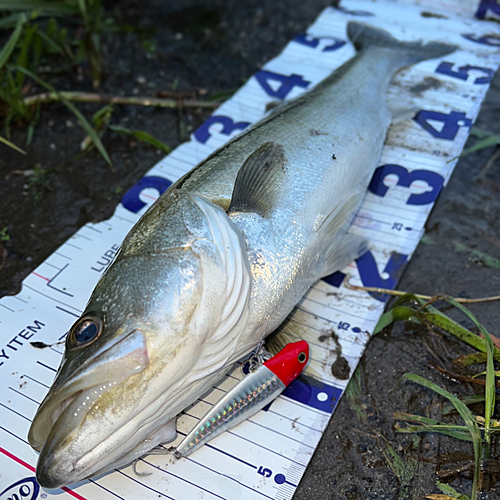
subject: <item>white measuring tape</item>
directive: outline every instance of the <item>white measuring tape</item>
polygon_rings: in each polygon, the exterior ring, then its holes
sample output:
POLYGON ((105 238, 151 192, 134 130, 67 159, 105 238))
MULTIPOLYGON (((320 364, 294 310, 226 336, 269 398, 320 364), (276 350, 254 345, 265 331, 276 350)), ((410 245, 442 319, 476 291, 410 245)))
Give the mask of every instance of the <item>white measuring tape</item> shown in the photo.
MULTIPOLYGON (((97 281, 116 253, 124 237, 146 209, 168 186, 233 136, 264 116, 267 102, 292 98, 314 85, 355 54, 346 37, 346 23, 354 18, 389 31, 397 38, 441 41, 457 45, 460 49, 441 60, 426 61, 398 73, 389 93, 410 94, 419 110, 414 119, 390 128, 380 163, 350 231, 369 238, 371 250, 343 271, 318 282, 304 297, 295 320, 316 332, 318 340, 312 347, 314 355, 305 378, 295 382, 269 408, 211 442, 189 458, 166 466, 167 457, 149 456, 142 460, 141 470, 154 473, 147 477, 135 477, 130 467, 64 489, 63 496, 93 499, 166 498, 180 500, 195 498, 220 499, 290 499, 349 380, 337 380, 330 369, 340 347, 352 373, 383 310, 387 297, 348 290, 342 284, 348 272, 354 284, 394 289, 423 232, 425 221, 438 195, 451 174, 456 161, 448 162, 460 153, 500 59, 500 36, 497 24, 462 18, 476 12, 482 17, 499 15, 498 6, 490 1, 476 2, 433 0, 424 8, 423 1, 379 2, 347 0, 340 9, 327 8, 305 34, 295 37, 278 57, 270 61, 194 133, 190 141, 178 147, 126 193, 111 220, 84 226, 24 280, 21 294, 0 299, 0 498, 42 499, 51 494, 40 489, 33 475, 37 456, 27 442, 28 428, 37 408, 51 384, 62 355, 62 347, 38 350, 29 345, 33 340, 50 344, 63 338, 74 320, 79 317, 97 281), (338 336, 338 344, 328 333, 334 331, 338 336), (424 81, 432 83, 425 88, 417 85, 424 81)), ((178 430, 185 435, 203 414, 241 376, 237 370, 207 396, 179 418, 178 430)))

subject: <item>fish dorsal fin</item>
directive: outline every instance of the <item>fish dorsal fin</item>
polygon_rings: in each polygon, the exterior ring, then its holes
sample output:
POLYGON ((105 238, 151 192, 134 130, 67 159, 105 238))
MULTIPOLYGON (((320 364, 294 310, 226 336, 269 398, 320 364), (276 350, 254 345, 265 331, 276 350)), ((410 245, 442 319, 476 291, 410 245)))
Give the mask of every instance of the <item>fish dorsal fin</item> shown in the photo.
POLYGON ((235 182, 232 199, 228 212, 253 212, 267 218, 275 207, 280 195, 286 171, 286 160, 284 147, 273 142, 267 142, 261 146, 250 155, 239 170, 235 182))

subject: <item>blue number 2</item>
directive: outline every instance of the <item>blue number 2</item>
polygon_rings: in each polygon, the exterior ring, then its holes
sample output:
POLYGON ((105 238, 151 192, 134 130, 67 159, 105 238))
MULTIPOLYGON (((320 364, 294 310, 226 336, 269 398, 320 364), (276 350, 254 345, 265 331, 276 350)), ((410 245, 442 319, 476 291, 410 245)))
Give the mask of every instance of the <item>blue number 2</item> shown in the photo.
POLYGON ((500 46, 500 36, 492 34, 493 35, 485 35, 481 36, 473 34, 462 34, 462 37, 468 40, 479 44, 492 46, 496 46, 496 47, 500 46))
POLYGON ((500 15, 500 4, 497 3, 496 0, 481 0, 480 4, 476 12, 475 16, 480 19, 485 19, 490 9, 493 14, 500 15))
MULTIPOLYGON (((401 273, 403 267, 407 261, 407 255, 400 254, 395 252, 391 253, 390 258, 383 270, 389 277, 383 279, 378 270, 377 263, 371 251, 368 251, 356 260, 359 273, 363 286, 390 289, 394 289, 401 273)), ((335 287, 340 287, 345 278, 345 274, 341 272, 337 272, 322 279, 335 287)), ((384 302, 389 299, 389 295, 372 292, 369 294, 379 301, 384 302)), ((348 323, 339 323, 339 328, 346 329, 350 326, 348 323)))
MULTIPOLYGON (((390 258, 385 267, 383 272, 388 274, 388 278, 382 278, 379 273, 375 259, 370 251, 368 251, 355 261, 356 262, 361 280, 364 286, 389 289, 395 289, 402 267, 406 264, 408 256, 394 252, 392 253, 390 258)), ((375 293, 369 292, 373 297, 382 302, 386 302, 390 296, 386 294, 375 293)))

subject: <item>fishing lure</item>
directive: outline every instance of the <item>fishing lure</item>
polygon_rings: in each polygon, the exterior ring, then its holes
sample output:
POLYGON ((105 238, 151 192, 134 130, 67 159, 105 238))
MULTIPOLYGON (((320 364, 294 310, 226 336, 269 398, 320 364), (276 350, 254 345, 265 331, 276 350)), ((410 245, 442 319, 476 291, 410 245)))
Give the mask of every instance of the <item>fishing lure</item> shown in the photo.
POLYGON ((287 344, 282 350, 244 378, 204 415, 198 423, 177 447, 170 447, 167 451, 173 454, 176 459, 187 457, 203 445, 225 431, 237 425, 253 415, 275 399, 294 380, 298 377, 306 365, 309 358, 309 347, 306 340, 287 344))

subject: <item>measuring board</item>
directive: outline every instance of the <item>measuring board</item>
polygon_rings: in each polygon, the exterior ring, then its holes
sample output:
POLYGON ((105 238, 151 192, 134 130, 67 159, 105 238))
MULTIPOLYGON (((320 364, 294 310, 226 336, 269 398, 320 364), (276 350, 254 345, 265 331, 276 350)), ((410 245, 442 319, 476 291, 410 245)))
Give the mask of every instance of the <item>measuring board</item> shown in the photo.
MULTIPOLYGON (((81 499, 128 499, 147 498, 190 499, 287 499, 291 498, 349 380, 336 380, 330 368, 341 350, 352 374, 389 297, 350 290, 343 285, 347 278, 354 284, 394 289, 423 232, 426 219, 438 195, 449 178, 500 59, 500 37, 498 24, 472 19, 472 13, 495 16, 499 9, 489 1, 481 3, 447 0, 386 2, 347 0, 338 8, 326 8, 307 32, 293 39, 278 57, 270 61, 193 133, 190 141, 179 146, 126 193, 111 220, 85 225, 24 280, 21 294, 0 299, 0 499, 13 498, 33 499, 59 495, 81 499), (409 94, 418 110, 413 119, 390 128, 379 166, 349 231, 369 238, 370 250, 347 268, 316 283, 304 297, 293 320, 316 332, 318 341, 311 344, 311 361, 305 375, 291 385, 270 407, 212 441, 190 457, 174 463, 166 456, 147 456, 138 463, 139 470, 153 474, 140 478, 128 467, 59 490, 43 491, 33 478, 37 456, 26 440, 31 420, 53 380, 62 355, 61 347, 39 350, 29 345, 33 340, 51 344, 64 338, 72 323, 80 316, 95 284, 118 251, 123 238, 149 206, 171 184, 233 136, 264 116, 267 102, 290 99, 312 87, 355 54, 346 37, 346 22, 355 19, 386 29, 402 40, 435 40, 457 45, 460 49, 441 60, 426 61, 398 73, 389 93, 398 96, 409 94), (334 341, 330 333, 335 331, 339 341, 334 341)), ((179 417, 180 439, 192 428, 205 411, 243 376, 238 367, 225 380, 179 417)))

